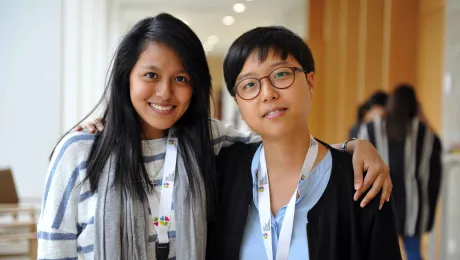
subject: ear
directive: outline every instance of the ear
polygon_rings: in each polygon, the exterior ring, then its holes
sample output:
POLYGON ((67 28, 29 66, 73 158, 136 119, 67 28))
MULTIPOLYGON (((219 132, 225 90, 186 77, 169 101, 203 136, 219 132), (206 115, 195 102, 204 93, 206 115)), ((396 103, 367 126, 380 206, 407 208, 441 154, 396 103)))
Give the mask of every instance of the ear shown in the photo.
POLYGON ((238 102, 236 96, 234 96, 234 100, 238 105, 238 102))
POLYGON ((311 72, 307 74, 307 82, 309 86, 309 91, 311 96, 314 96, 315 90, 315 76, 314 72, 311 72))

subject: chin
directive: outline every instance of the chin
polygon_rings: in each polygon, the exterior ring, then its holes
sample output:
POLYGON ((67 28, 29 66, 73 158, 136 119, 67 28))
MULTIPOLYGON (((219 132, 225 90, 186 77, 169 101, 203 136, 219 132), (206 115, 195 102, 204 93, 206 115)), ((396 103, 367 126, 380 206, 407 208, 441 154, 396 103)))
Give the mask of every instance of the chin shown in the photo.
POLYGON ((147 122, 149 121, 145 122, 144 123, 143 131, 145 135, 146 134, 148 139, 154 139, 162 137, 164 135, 163 133, 174 125, 174 122, 157 122, 159 121, 151 122, 147 122))
POLYGON ((261 131, 257 133, 263 133, 268 137, 284 137, 288 135, 292 134, 294 126, 289 122, 284 121, 284 122, 278 121, 280 122, 269 122, 269 124, 264 124, 260 129, 261 131))
POLYGON ((150 128, 157 129, 163 131, 167 130, 172 127, 173 127, 175 122, 162 122, 160 123, 156 122, 151 124, 149 123, 150 128))
POLYGON ((269 139, 278 138, 282 138, 288 135, 289 134, 286 130, 282 129, 275 129, 271 128, 273 129, 262 131, 255 131, 263 137, 261 138, 271 138, 269 139))

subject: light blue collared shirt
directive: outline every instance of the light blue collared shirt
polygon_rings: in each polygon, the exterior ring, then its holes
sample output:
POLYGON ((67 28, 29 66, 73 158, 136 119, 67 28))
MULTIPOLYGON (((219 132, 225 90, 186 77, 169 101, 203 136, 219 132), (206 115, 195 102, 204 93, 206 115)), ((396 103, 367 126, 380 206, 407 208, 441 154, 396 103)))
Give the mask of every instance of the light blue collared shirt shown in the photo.
MULTIPOLYGON (((307 214, 312 207, 316 204, 324 192, 329 181, 331 173, 332 163, 332 156, 329 150, 326 155, 311 173, 307 179, 299 184, 298 189, 299 197, 296 202, 293 229, 289 254, 289 259, 296 259, 309 260, 309 251, 307 233, 307 222, 308 224, 307 214)), ((240 254, 240 259, 244 260, 263 259, 267 259, 265 248, 260 225, 258 206, 257 176, 256 174, 258 170, 261 146, 254 155, 251 168, 253 183, 253 200, 250 206, 248 217, 245 229, 240 254)), ((273 257, 275 257, 278 244, 278 241, 287 206, 287 204, 280 209, 276 215, 271 217, 273 257)))

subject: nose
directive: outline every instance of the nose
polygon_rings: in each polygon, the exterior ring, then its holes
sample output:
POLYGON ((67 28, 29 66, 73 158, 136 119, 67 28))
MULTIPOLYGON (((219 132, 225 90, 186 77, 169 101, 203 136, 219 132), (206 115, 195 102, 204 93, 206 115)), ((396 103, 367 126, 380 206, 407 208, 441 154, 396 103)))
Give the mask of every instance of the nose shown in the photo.
POLYGON ((155 95, 159 97, 164 100, 168 100, 172 98, 173 94, 173 87, 171 82, 169 81, 171 80, 163 79, 162 81, 157 84, 155 91, 155 95))
POLYGON ((277 90, 272 84, 268 78, 265 78, 261 80, 261 92, 260 94, 263 102, 267 102, 271 100, 275 100, 279 98, 279 94, 277 90))

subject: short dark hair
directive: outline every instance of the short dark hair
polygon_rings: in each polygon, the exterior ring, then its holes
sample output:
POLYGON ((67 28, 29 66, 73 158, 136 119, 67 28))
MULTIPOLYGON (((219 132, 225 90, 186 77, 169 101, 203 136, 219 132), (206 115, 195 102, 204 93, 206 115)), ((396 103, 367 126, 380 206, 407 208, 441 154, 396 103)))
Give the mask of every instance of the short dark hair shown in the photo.
POLYGON ((310 49, 303 39, 293 32, 281 26, 269 26, 267 27, 258 27, 245 33, 236 39, 232 44, 224 60, 224 76, 228 90, 233 97, 235 95, 233 88, 236 83, 236 79, 241 71, 246 60, 254 51, 258 50, 258 57, 260 62, 264 62, 270 51, 274 51, 282 60, 286 60, 289 54, 293 56, 301 65, 304 70, 308 72, 315 72, 314 60, 310 49))
POLYGON ((378 105, 384 107, 386 106, 388 98, 388 94, 382 91, 377 91, 369 98, 368 103, 369 107, 371 107, 375 105, 378 105))
POLYGON ((357 120, 359 122, 363 121, 365 114, 369 111, 369 107, 368 103, 363 103, 365 104, 362 104, 358 107, 357 120))

